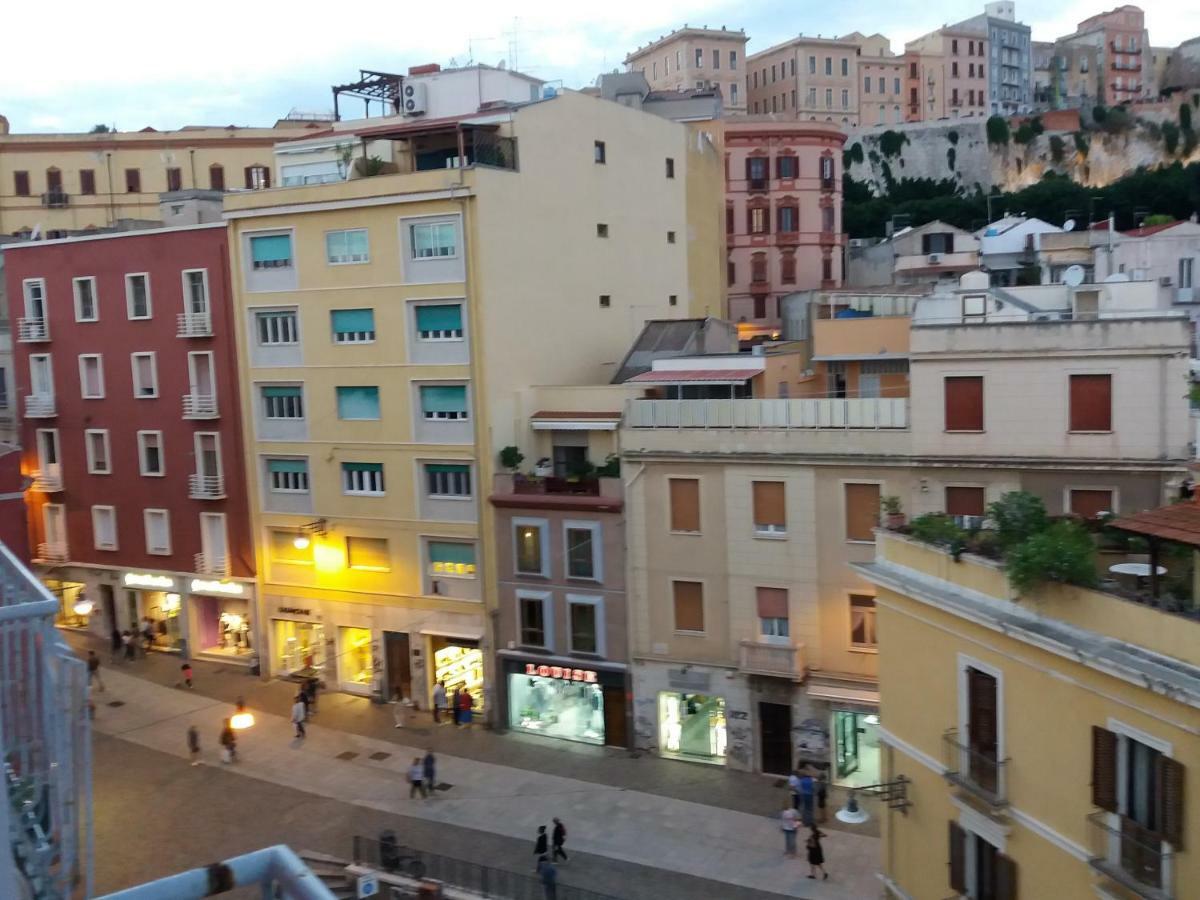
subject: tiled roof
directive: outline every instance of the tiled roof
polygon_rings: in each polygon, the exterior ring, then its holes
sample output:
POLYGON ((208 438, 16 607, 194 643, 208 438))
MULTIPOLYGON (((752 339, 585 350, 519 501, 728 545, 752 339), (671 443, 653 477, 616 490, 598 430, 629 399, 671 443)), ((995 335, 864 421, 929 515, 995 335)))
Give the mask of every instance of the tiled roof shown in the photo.
POLYGON ((1122 232, 1124 235, 1134 237, 1142 237, 1149 236, 1173 227, 1180 224, 1179 220, 1155 225, 1142 227, 1122 232))
POLYGON ((1200 502, 1181 502, 1119 518, 1110 523, 1111 527, 1199 547, 1200 547, 1200 502))
POLYGON ((631 383, 671 384, 680 383, 720 383, 743 382, 759 374, 762 369, 703 369, 701 370, 654 370, 639 374, 627 380, 631 383))

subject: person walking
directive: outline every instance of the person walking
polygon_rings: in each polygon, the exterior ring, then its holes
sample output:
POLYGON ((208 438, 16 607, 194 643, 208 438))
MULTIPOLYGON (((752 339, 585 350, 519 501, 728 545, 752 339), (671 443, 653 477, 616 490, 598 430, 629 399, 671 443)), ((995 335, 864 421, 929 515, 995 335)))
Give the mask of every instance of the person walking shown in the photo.
POLYGON ((307 719, 309 715, 309 710, 310 698, 307 689, 307 682, 302 682, 298 690, 296 698, 303 703, 305 719, 307 719))
POLYGON ((424 786, 424 769, 421 757, 414 757, 409 769, 408 775, 410 783, 410 791, 409 798, 412 799, 419 793, 423 798, 427 798, 427 794, 424 786))
POLYGON ((99 672, 100 664, 100 660, 93 650, 88 650, 87 666, 88 680, 89 686, 94 683, 98 685, 98 692, 105 692, 105 687, 99 672))
POLYGON ((190 662, 184 662, 181 666, 181 674, 185 684, 188 689, 193 689, 193 670, 190 662))
POLYGON ((198 729, 194 724, 188 727, 187 738, 187 743, 192 766, 200 766, 200 742, 198 729))
POLYGON ((433 720, 435 724, 441 724, 441 716, 445 713, 447 706, 447 696, 444 683, 440 681, 436 683, 432 693, 433 701, 433 720))
POLYGON ((457 717, 460 727, 470 727, 472 723, 473 703, 473 696, 465 688, 458 693, 457 705, 458 707, 458 713, 457 717))
POLYGON ((292 709, 291 716, 291 720, 295 728, 295 737, 302 739, 306 737, 305 726, 305 720, 307 716, 306 707, 303 701, 302 694, 298 694, 295 699, 292 709))
POLYGON ((822 770, 818 774, 816 785, 816 797, 817 817, 818 823, 825 823, 827 816, 828 784, 826 771, 822 770))
POLYGON ((546 827, 543 825, 538 827, 538 832, 533 853, 538 861, 548 859, 547 854, 549 852, 548 839, 546 831, 546 827))
POLYGON ((557 869, 548 857, 543 855, 538 860, 537 869, 543 888, 545 900, 557 900, 557 869))
POLYGON ((224 719, 223 727, 219 738, 219 742, 222 748, 222 763, 232 763, 237 761, 236 736, 232 726, 231 719, 224 719))
POLYGON ((110 636, 110 663, 114 664, 119 661, 122 653, 123 643, 121 632, 114 626, 111 631, 110 636))
POLYGON ((423 774, 426 790, 429 795, 433 795, 436 789, 436 760, 432 748, 429 748, 423 759, 423 774))
POLYGON ((812 827, 814 823, 814 810, 815 784, 810 772, 806 769, 800 777, 800 811, 803 824, 807 827, 812 827))
POLYGON ((318 678, 314 676, 307 679, 305 687, 307 697, 308 715, 315 715, 317 711, 318 701, 318 693, 320 685, 318 678))
POLYGON ((781 829, 783 834, 785 846, 784 856, 789 857, 796 857, 798 820, 799 816, 794 806, 787 806, 781 813, 781 829))
POLYGON ((449 701, 449 709, 453 722, 456 728, 461 726, 459 710, 460 706, 460 695, 461 689, 456 686, 449 701))
POLYGON ((147 616, 142 618, 141 631, 141 637, 143 641, 143 656, 148 656, 155 643, 155 633, 153 621, 147 616))
POLYGON ((564 862, 569 858, 564 849, 565 840, 567 835, 565 826, 557 816, 553 818, 554 826, 552 833, 552 839, 553 851, 551 861, 556 863, 560 856, 564 862))
POLYGON ((799 772, 794 769, 788 778, 788 787, 791 795, 791 799, 793 808, 798 810, 800 808, 801 780, 799 772))
POLYGON ((407 716, 407 708, 403 698, 401 690, 396 689, 393 702, 393 710, 394 728, 399 729, 405 727, 407 716))
POLYGON ((121 638, 124 651, 124 656, 127 661, 136 661, 136 646, 134 637, 130 630, 126 629, 121 634, 121 638))
POLYGON ((808 861, 810 868, 808 878, 815 879, 817 870, 821 872, 823 880, 827 880, 829 876, 824 867, 824 855, 820 839, 825 836, 816 826, 812 826, 811 831, 806 843, 808 861))

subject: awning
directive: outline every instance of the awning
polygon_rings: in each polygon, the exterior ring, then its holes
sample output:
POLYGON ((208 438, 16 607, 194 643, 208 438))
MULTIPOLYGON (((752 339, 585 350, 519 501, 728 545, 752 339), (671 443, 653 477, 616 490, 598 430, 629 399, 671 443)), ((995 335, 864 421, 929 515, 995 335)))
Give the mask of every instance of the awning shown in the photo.
POLYGON ((530 417, 531 427, 535 430, 587 430, 614 431, 619 426, 622 414, 618 412, 564 411, 538 411, 530 417))
POLYGON ((699 369, 695 370, 654 370, 637 375, 629 379, 627 383, 659 385, 692 384, 703 385, 733 385, 742 384, 764 371, 761 369, 699 369))
POLYGON ((831 362, 873 360, 908 360, 911 355, 907 352, 864 352, 860 353, 818 355, 811 358, 813 362, 831 362))
POLYGON ((878 689, 852 687, 819 682, 810 681, 807 691, 809 697, 837 702, 851 703, 863 705, 878 706, 880 701, 880 697, 878 689))

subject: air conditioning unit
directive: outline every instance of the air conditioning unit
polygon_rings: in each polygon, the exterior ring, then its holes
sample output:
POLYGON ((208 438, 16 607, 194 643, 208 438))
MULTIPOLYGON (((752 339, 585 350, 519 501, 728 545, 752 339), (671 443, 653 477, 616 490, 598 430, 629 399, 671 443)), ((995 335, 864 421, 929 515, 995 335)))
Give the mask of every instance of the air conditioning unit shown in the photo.
POLYGON ((403 115, 409 116, 423 115, 427 109, 427 85, 423 82, 417 82, 407 81, 403 84, 402 91, 403 115))
POLYGON ((930 253, 927 258, 928 264, 935 265, 940 264, 942 259, 942 254, 938 253, 930 253))
POLYGON ((1172 286, 1173 281, 1171 276, 1163 276, 1159 278, 1159 282, 1160 286, 1164 287, 1168 287, 1172 286))

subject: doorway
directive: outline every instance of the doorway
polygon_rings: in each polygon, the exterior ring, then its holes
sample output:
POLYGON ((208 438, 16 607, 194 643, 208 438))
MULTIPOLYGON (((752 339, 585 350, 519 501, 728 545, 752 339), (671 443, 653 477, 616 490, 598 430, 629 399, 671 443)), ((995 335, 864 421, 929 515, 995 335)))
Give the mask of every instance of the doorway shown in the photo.
POLYGON ((762 772, 770 774, 786 775, 790 773, 793 767, 791 734, 791 706, 783 704, 759 702, 759 736, 762 772))
POLYGON ((881 769, 878 713, 850 710, 833 710, 834 765, 834 782, 843 786, 859 787, 878 783, 881 769))
POLYGON ((119 630, 116 612, 115 594, 113 586, 108 584, 100 584, 99 589, 101 604, 108 626, 108 631, 119 630))
POLYGON ((968 666, 967 670, 968 714, 967 724, 969 755, 969 772, 972 781, 987 791, 995 792, 998 780, 997 679, 992 675, 968 666))
POLYGON ((413 699, 410 663, 410 641, 408 633, 384 632, 384 650, 386 662, 387 692, 388 699, 394 698, 398 692, 402 698, 413 699))
POLYGON ((603 686, 603 696, 604 742, 608 746, 627 748, 626 711, 626 692, 624 686, 603 686))

